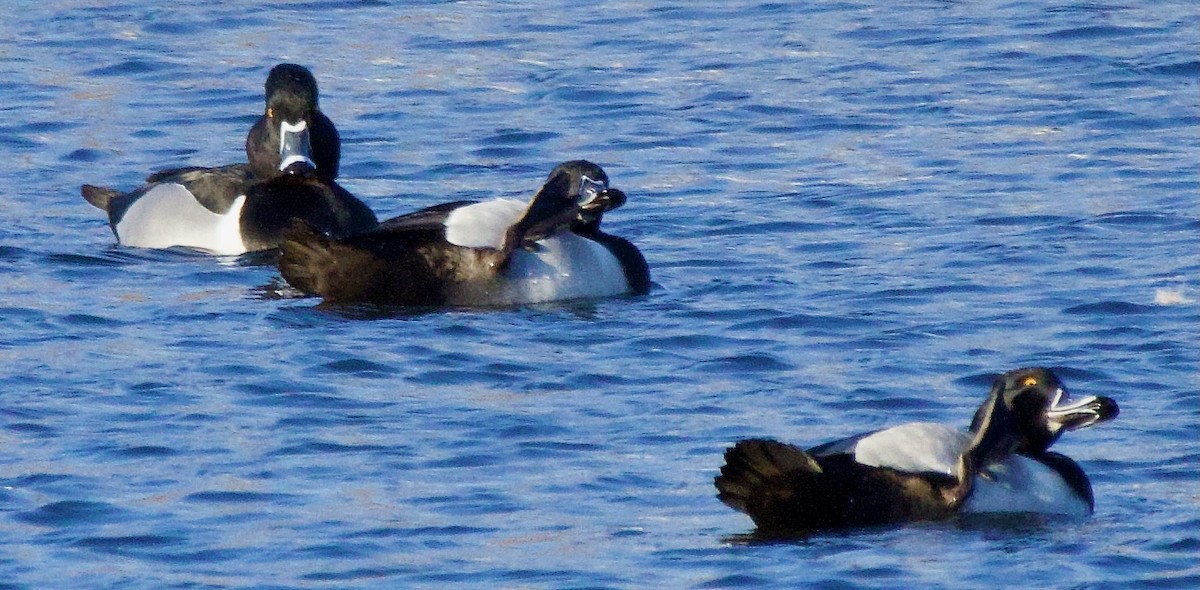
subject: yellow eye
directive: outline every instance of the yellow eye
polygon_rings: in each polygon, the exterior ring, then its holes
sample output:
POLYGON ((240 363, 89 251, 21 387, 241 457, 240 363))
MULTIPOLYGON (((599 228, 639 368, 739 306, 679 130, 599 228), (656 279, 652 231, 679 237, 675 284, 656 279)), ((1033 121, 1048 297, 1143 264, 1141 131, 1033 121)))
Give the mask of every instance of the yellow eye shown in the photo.
POLYGON ((266 112, 267 117, 269 118, 273 118, 273 109, 269 107, 266 112))
POLYGON ((1028 387, 1036 385, 1039 381, 1033 377, 1028 377, 1023 383, 1023 387, 1028 387))

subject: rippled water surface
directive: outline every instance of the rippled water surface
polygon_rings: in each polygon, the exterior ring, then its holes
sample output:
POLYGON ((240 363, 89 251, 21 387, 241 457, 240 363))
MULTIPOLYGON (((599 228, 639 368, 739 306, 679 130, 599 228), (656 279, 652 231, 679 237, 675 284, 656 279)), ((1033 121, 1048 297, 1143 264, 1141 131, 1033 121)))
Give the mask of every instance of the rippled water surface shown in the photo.
POLYGON ((1195 588, 1200 585, 1200 214, 1200 14, 1194 2, 677 2, 284 2, 49 2, 10 2, 0 37, 0 588, 286 588, 451 586, 485 588, 883 588, 926 587, 1195 588), (318 308, 316 300, 278 297, 278 273, 262 261, 116 247, 104 219, 77 194, 84 181, 131 189, 153 169, 239 161, 245 132, 261 108, 264 75, 280 60, 311 66, 344 140, 342 182, 384 217, 453 199, 530 195, 555 162, 582 157, 601 163, 630 198, 604 225, 642 247, 656 284, 649 296, 502 310, 396 311, 318 308), (724 447, 739 438, 764 435, 806 445, 910 419, 966 424, 995 372, 1033 363, 1055 367, 1077 394, 1111 394, 1123 407, 1116 422, 1066 436, 1056 448, 1078 459, 1096 486, 1097 514, 1084 521, 945 523, 846 532, 786 543, 747 543, 751 521, 716 501, 712 484, 724 447))

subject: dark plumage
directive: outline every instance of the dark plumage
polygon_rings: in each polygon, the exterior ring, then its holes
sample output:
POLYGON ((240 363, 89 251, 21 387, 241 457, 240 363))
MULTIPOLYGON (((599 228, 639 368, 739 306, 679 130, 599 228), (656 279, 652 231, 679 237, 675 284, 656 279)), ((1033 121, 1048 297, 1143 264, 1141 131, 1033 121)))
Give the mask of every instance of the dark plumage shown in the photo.
POLYGON ((892 469, 867 466, 856 462, 852 455, 841 454, 817 458, 794 446, 771 440, 750 439, 740 441, 725 453, 726 463, 716 481, 720 499, 732 508, 750 515, 759 529, 765 531, 806 531, 916 520, 933 520, 947 517, 955 512, 968 488, 956 477, 938 473, 915 475, 892 469))
POLYGON ((975 415, 969 433, 934 424, 909 424, 843 439, 808 449, 770 440, 754 439, 740 441, 725 452, 725 464, 714 481, 720 500, 751 517, 761 533, 791 533, 922 520, 937 520, 962 512, 1036 512, 1090 514, 1093 503, 1091 487, 1081 469, 1067 457, 1047 450, 1063 432, 1110 420, 1119 412, 1114 400, 1104 397, 1089 397, 1072 403, 1059 379, 1046 368, 1013 370, 1000 376, 975 415))

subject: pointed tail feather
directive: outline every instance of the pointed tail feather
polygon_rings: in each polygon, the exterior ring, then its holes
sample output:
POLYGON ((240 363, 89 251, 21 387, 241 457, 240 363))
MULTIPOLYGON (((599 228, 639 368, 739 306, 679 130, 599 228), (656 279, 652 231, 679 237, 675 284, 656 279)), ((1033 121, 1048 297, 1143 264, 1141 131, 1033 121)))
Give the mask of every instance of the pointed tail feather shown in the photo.
POLYGON ((112 199, 123 194, 119 191, 109 188, 96 186, 88 184, 81 185, 81 194, 86 201, 97 208, 107 212, 112 199))

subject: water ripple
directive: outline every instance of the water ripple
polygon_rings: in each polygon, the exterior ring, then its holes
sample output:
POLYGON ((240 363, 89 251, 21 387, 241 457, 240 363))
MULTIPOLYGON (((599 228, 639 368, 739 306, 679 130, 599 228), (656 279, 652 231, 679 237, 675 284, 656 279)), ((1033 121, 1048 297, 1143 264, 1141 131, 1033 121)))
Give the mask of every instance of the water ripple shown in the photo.
POLYGON ((366 586, 567 587, 996 587, 1014 570, 1033 586, 1193 587, 1197 584, 1196 433, 1198 318, 1196 44, 1200 15, 1180 0, 1154 4, 997 2, 888 5, 696 2, 676 5, 313 1, 163 7, 135 0, 123 4, 33 3, 0 21, 0 145, 8 153, 0 235, 0 434, 4 439, 0 587, 366 586), (133 189, 154 169, 242 161, 245 131, 262 110, 263 74, 278 60, 307 64, 321 83, 321 105, 343 136, 340 182, 384 217, 455 199, 530 196, 556 162, 579 157, 598 161, 631 200, 604 218, 604 229, 636 242, 652 266, 654 289, 646 296, 498 310, 403 310, 323 306, 284 287, 270 255, 220 259, 185 249, 153 251, 116 247, 103 215, 78 197, 82 182, 133 189), (972 520, 847 532, 785 542, 757 538, 748 519, 716 501, 711 483, 725 447, 742 436, 769 436, 807 445, 912 419, 966 425, 998 372, 1020 365, 1050 365, 1075 392, 1114 395, 1126 411, 1114 423, 1066 435, 1054 448, 1076 459, 1092 479, 1098 503, 1094 518, 972 520))
POLYGON ((123 511, 117 507, 107 503, 86 501, 64 500, 43 505, 32 511, 21 513, 16 516, 18 520, 31 524, 50 527, 71 527, 86 523, 109 522, 123 515, 123 511))

